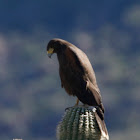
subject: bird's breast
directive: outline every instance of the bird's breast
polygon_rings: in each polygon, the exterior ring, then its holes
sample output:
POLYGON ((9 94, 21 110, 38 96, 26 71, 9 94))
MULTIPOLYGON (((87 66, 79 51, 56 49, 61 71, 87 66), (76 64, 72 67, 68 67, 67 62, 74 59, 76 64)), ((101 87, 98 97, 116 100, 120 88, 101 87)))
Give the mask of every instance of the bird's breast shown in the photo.
POLYGON ((82 75, 77 72, 75 72, 75 71, 70 64, 68 64, 66 65, 61 67, 60 65, 60 76, 62 84, 66 91, 69 95, 73 95, 74 96, 86 86, 86 82, 83 81, 83 79, 82 75))

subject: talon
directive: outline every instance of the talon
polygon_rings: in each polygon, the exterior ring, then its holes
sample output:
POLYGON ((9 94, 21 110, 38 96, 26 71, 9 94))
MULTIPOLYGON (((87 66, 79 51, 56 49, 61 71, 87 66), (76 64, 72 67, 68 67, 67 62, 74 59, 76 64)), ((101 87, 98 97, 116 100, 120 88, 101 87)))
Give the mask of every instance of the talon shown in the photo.
POLYGON ((64 109, 66 110, 65 111, 69 110, 69 109, 73 107, 68 107, 64 109))

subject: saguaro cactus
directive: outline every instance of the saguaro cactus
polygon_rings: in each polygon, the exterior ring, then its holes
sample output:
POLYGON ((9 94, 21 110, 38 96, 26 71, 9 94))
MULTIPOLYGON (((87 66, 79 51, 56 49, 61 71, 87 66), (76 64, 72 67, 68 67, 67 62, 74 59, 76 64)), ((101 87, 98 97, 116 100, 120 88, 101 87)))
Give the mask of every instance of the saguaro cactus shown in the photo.
POLYGON ((83 106, 74 106, 76 107, 71 107, 67 109, 63 117, 62 116, 62 121, 58 124, 57 129, 57 136, 58 140, 108 140, 108 134, 106 135, 105 136, 103 131, 102 133, 102 129, 99 122, 96 121, 98 121, 95 114, 96 112, 96 108, 87 107, 83 106))

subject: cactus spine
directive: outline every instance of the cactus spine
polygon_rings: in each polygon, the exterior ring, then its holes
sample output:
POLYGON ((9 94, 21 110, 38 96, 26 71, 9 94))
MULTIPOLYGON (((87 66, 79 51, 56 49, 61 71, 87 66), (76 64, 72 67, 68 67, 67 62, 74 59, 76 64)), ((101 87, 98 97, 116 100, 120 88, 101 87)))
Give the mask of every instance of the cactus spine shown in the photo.
POLYGON ((95 114, 96 108, 92 108, 92 109, 88 107, 82 106, 75 106, 67 109, 63 117, 61 122, 58 124, 57 131, 57 136, 58 140, 107 140, 102 137, 101 132, 99 128, 98 124, 96 120, 95 114))

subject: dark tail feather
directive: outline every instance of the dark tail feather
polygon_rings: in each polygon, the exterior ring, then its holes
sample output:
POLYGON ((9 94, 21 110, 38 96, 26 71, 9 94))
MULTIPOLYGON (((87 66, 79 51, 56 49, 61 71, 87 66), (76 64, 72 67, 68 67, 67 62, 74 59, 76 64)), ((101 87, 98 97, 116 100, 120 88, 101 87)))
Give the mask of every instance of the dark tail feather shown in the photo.
POLYGON ((98 107, 96 107, 96 110, 95 115, 98 125, 103 137, 104 137, 108 140, 109 138, 108 133, 104 120, 104 114, 102 110, 98 107))
POLYGON ((104 120, 104 107, 102 110, 100 107, 96 107, 96 111, 98 115, 101 119, 102 120, 104 120))

